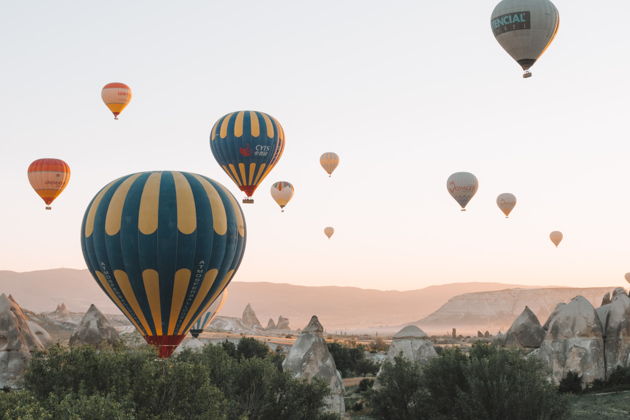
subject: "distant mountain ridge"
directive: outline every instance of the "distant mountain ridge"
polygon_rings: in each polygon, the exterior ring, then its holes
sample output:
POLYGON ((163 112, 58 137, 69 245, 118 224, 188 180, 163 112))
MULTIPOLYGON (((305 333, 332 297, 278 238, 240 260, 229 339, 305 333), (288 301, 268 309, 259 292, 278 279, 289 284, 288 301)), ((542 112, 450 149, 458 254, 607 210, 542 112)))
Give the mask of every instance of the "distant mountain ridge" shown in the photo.
POLYGON ((512 289, 462 294, 452 298, 437 310, 428 316, 413 323, 429 333, 444 333, 454 328, 465 334, 473 334, 478 330, 495 333, 500 330, 505 332, 527 305, 543 324, 559 302, 568 302, 574 297, 580 295, 590 301, 593 306, 599 307, 605 294, 612 291, 614 287, 598 287, 596 288, 550 288, 528 289, 512 289))
MULTIPOLYGON (((288 284, 261 282, 235 282, 230 283, 230 294, 220 315, 240 318, 246 305, 251 304, 260 319, 277 319, 280 315, 289 318, 293 328, 303 328, 313 315, 317 315, 329 331, 348 329, 370 328, 376 326, 398 325, 413 319, 421 319, 432 313, 454 296, 464 293, 495 290, 518 287, 525 288, 540 287, 497 283, 457 283, 433 286, 409 291, 385 291, 352 287, 328 286, 300 286, 288 284)), ((92 278, 87 270, 66 269, 65 268, 20 273, 9 271, 0 271, 0 292, 10 293, 25 307, 37 312, 51 312, 63 301, 72 312, 85 312, 93 302, 103 313, 121 314, 92 278)))

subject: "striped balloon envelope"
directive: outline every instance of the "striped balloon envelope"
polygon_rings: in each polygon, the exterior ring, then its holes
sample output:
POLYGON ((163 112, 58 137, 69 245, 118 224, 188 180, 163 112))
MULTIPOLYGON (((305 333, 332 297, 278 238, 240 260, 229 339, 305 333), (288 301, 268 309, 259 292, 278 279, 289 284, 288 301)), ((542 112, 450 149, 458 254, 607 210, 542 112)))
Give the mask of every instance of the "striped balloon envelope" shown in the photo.
POLYGON ((219 313, 227 299, 228 294, 228 290, 226 288, 219 297, 215 300, 204 314, 197 318, 190 331, 191 335, 195 338, 197 338, 219 313))
POLYGON ((280 181, 273 184, 270 190, 272 197, 284 212, 284 208, 288 203, 291 199, 294 194, 294 188, 292 184, 288 182, 284 181, 280 181))
POLYGON ((144 337, 148 343, 157 346, 160 357, 169 357, 199 316, 207 311, 228 285, 242 260, 246 241, 246 227, 241 208, 232 194, 221 184, 201 175, 172 171, 157 171, 131 174, 113 181, 100 190, 88 206, 83 219, 81 234, 82 251, 89 271, 102 289, 144 337))
MULTIPOLYGON (((254 111, 237 111, 224 116, 217 121, 212 128, 210 136, 210 145, 212 153, 219 164, 237 186, 249 197, 253 195, 256 189, 277 163, 283 153, 285 142, 285 137, 283 129, 276 119, 265 113, 254 111)), ((243 203, 253 203, 253 199, 244 199, 243 203)))
POLYGON ((109 83, 102 88, 101 96, 103 101, 113 114, 115 119, 117 120, 119 115, 130 102, 132 97, 132 92, 129 86, 123 83, 114 82, 116 83, 109 83))
POLYGON ((339 164, 340 160, 338 155, 333 152, 326 152, 321 155, 320 160, 320 164, 329 175, 330 178, 333 172, 339 164))
POLYGON ((30 164, 27 172, 29 181, 31 185, 36 192, 43 200, 46 204, 46 209, 50 211, 52 202, 58 197, 68 184, 70 177, 70 168, 67 163, 59 159, 45 158, 36 160, 30 164))

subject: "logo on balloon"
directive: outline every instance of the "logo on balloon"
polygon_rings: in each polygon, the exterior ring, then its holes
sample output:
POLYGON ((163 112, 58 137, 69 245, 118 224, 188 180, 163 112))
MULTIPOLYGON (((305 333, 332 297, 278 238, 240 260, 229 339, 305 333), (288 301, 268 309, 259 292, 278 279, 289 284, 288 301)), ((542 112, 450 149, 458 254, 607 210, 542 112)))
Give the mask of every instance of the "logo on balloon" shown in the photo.
POLYGON ((530 17, 530 11, 523 11, 521 12, 515 12, 502 15, 492 19, 491 24, 494 35, 497 35, 516 30, 529 29, 531 28, 530 17))
POLYGON ((257 145, 255 149, 255 153, 253 153, 257 156, 267 156, 271 149, 271 146, 259 145, 257 145))
POLYGON ((239 151, 242 156, 248 157, 252 155, 252 151, 249 145, 248 144, 246 148, 239 148, 239 151))

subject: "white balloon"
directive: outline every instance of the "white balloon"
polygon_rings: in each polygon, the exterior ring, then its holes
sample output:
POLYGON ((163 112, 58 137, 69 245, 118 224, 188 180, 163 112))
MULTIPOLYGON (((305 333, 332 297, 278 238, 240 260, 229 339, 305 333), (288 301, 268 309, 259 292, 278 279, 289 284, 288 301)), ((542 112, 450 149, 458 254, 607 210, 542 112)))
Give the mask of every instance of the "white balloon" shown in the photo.
POLYGON ((465 211, 465 207, 478 190, 478 180, 473 174, 466 172, 457 172, 450 176, 447 181, 447 188, 452 197, 459 203, 462 208, 462 211, 465 211))
POLYGON ((281 208, 284 212, 284 208, 288 203, 291 199, 294 193, 294 188, 291 183, 284 181, 280 181, 273 184, 270 191, 272 197, 277 203, 281 208))

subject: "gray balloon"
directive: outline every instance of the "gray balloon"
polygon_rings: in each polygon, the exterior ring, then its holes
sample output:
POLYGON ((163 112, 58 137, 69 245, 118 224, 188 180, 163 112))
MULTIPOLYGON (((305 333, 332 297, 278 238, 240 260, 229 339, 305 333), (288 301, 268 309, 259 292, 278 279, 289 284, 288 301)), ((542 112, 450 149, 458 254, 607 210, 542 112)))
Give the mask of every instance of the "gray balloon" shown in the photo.
POLYGON ((517 62, 523 69, 525 78, 531 76, 530 67, 535 63, 548 47, 556 35, 559 25, 559 13, 554 4, 548 0, 503 0, 495 8, 491 16, 491 27, 498 42, 517 62))

